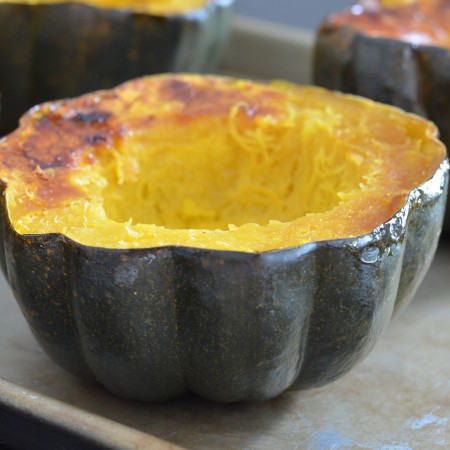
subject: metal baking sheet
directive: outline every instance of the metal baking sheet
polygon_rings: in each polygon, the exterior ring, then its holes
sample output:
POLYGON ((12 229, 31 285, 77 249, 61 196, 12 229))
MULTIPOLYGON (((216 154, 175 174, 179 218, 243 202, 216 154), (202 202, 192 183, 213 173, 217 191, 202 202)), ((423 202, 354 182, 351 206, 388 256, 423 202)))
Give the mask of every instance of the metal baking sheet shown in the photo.
MULTIPOLYGON (((307 391, 289 391, 269 402, 257 404, 212 404, 189 394, 164 403, 149 404, 123 400, 114 396, 97 384, 85 384, 57 367, 42 351, 32 336, 5 280, 0 275, 0 379, 0 443, 16 447, 31 448, 136 449, 195 449, 316 450, 353 448, 402 450, 450 448, 450 242, 442 241, 431 269, 410 306, 393 322, 368 358, 341 379, 323 388, 307 391)), ((273 26, 239 18, 236 22, 230 47, 223 66, 223 72, 259 78, 281 78, 308 83, 312 36, 302 31, 273 26)))

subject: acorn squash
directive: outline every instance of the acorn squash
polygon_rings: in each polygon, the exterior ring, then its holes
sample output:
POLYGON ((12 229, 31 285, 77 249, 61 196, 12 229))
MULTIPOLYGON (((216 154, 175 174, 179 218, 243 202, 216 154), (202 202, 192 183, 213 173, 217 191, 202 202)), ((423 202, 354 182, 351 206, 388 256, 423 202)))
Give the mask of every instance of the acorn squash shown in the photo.
MULTIPOLYGON (((314 53, 313 72, 314 84, 327 88, 363 96, 381 102, 397 106, 407 111, 416 113, 434 122, 438 126, 441 139, 448 149, 450 145, 450 107, 447 98, 450 94, 450 0, 370 0, 356 3, 351 7, 327 16, 317 31, 314 53)), ((450 210, 446 215, 445 232, 450 234, 450 210)))
POLYGON ((262 400, 274 397, 286 389, 321 386, 343 375, 369 352, 395 312, 411 299, 434 255, 442 223, 448 180, 448 160, 433 123, 390 106, 313 87, 301 87, 281 82, 263 83, 217 76, 175 74, 141 77, 109 90, 95 92, 73 99, 45 103, 27 112, 17 130, 0 140, 1 218, 0 262, 29 325, 46 352, 61 366, 79 376, 94 377, 119 396, 144 400, 163 400, 189 390, 214 401, 262 400))
POLYGON ((0 136, 16 128, 19 117, 35 104, 54 99, 79 95, 92 90, 109 88, 134 77, 162 72, 211 72, 217 66, 226 43, 234 0, 79 0, 75 2, 60 0, 0 0, 0 99, 1 103, 0 136))

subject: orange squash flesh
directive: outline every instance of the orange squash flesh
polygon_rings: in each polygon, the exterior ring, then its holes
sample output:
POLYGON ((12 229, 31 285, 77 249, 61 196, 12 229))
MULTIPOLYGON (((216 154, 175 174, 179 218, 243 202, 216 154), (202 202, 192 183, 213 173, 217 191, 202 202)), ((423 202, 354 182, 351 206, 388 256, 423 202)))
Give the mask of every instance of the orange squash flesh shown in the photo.
POLYGON ((185 75, 160 75, 133 80, 108 91, 95 92, 74 99, 39 105, 24 116, 18 129, 0 141, 0 179, 8 186, 5 192, 9 218, 16 231, 21 234, 60 233, 82 244, 110 248, 140 248, 173 245, 250 252, 260 252, 297 246, 309 242, 358 236, 372 231, 395 214, 405 203, 410 192, 432 176, 445 158, 445 148, 436 137, 436 127, 430 122, 392 107, 314 87, 301 87, 284 83, 266 84, 215 76, 185 75))
MULTIPOLYGON (((158 15, 182 14, 197 9, 205 7, 210 0, 78 0, 77 3, 85 4, 105 8, 131 9, 137 11, 147 12, 158 15)), ((15 3, 34 4, 55 4, 70 3, 70 0, 22 0, 15 3)), ((4 0, 0 0, 0 3, 9 3, 4 0)))

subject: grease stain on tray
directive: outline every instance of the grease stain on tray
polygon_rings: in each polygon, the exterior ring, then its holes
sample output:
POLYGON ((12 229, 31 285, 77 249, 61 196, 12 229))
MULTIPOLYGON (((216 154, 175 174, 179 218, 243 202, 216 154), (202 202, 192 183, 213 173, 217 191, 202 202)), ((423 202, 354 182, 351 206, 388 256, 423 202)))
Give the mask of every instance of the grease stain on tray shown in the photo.
POLYGON ((318 433, 314 436, 309 448, 312 450, 336 450, 357 449, 380 450, 413 450, 413 447, 406 443, 395 443, 384 445, 375 444, 377 445, 359 443, 342 435, 339 431, 327 432, 318 433))
POLYGON ((440 427, 447 425, 449 421, 448 417, 439 417, 432 413, 428 413, 419 418, 411 419, 408 423, 408 425, 411 429, 418 430, 430 425, 434 425, 440 427))
POLYGON ((323 432, 317 433, 313 436, 311 444, 311 450, 328 450, 332 449, 335 450, 349 448, 369 448, 359 444, 352 440, 347 438, 337 431, 330 431, 328 432, 323 432))

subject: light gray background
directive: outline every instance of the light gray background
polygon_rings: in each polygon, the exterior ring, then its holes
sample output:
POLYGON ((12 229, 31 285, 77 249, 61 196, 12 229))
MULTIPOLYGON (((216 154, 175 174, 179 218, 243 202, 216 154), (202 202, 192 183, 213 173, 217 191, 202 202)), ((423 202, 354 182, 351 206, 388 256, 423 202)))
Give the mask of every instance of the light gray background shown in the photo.
POLYGON ((291 26, 312 29, 316 28, 325 15, 333 11, 336 11, 353 4, 356 0, 237 0, 236 8, 236 12, 241 15, 280 23, 291 26))

